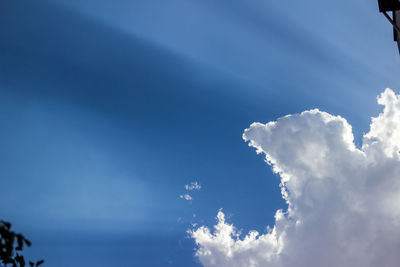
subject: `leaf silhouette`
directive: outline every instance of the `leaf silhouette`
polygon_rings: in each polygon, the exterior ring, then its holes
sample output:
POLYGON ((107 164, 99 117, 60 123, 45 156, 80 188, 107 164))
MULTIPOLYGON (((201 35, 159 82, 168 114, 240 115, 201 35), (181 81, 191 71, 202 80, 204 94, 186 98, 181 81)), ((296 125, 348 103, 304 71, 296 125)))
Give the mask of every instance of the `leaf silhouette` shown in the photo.
POLYGON ((23 256, 18 254, 16 254, 15 261, 19 263, 20 267, 24 267, 25 265, 25 261, 23 256))
MULTIPOLYGON (((18 252, 23 250, 24 244, 29 247, 32 243, 21 234, 11 231, 11 223, 4 221, 0 220, 0 267, 25 267, 25 261, 24 256, 18 252)), ((29 265, 32 267, 38 266, 44 263, 44 260, 40 260, 35 263, 33 261, 29 261, 29 265)))
POLYGON ((17 234, 16 236, 17 240, 17 243, 18 245, 15 249, 19 251, 21 251, 23 248, 23 244, 24 238, 21 234, 17 234))

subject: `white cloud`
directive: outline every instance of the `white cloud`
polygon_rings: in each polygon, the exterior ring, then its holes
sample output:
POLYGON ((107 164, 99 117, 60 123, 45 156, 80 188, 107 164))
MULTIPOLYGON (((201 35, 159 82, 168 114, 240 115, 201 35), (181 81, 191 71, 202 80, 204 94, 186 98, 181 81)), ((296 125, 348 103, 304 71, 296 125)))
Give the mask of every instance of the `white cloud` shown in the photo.
POLYGON ((181 200, 182 199, 186 199, 184 200, 190 201, 194 199, 188 194, 183 194, 185 195, 180 195, 181 200))
POLYGON ((197 191, 201 189, 201 185, 196 181, 194 182, 190 182, 192 183, 187 184, 184 186, 186 191, 188 191, 184 194, 180 195, 180 198, 188 201, 192 201, 193 199, 193 198, 188 192, 190 191, 197 190, 197 191))
POLYGON ((218 214, 218 221, 214 232, 203 226, 191 232, 198 246, 196 255, 204 266, 234 267, 238 266, 253 267, 257 266, 280 267, 352 267, 356 266, 371 267, 381 266, 390 267, 398 266, 400 259, 400 99, 392 90, 388 89, 378 97, 378 103, 384 106, 384 112, 372 120, 369 133, 364 135, 362 149, 356 148, 353 142, 352 128, 345 119, 315 109, 298 114, 288 115, 268 124, 254 123, 243 133, 243 138, 260 153, 265 155, 267 163, 272 166, 273 171, 280 175, 282 196, 288 204, 287 211, 277 210, 275 217, 275 225, 270 231, 261 235, 254 231, 249 233, 244 239, 239 239, 234 226, 226 222, 222 210, 218 214))
POLYGON ((196 190, 200 190, 201 189, 201 185, 196 181, 195 182, 191 182, 190 184, 185 185, 185 189, 188 191, 196 190))

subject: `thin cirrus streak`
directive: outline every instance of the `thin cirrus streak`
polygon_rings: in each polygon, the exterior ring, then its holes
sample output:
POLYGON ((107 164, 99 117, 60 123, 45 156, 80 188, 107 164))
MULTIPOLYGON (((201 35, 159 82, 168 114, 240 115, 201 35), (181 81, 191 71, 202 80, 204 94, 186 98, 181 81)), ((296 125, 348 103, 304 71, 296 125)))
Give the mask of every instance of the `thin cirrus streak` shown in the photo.
POLYGON ((384 110, 378 117, 372 118, 369 132, 364 135, 362 147, 358 148, 354 145, 351 125, 343 117, 330 115, 317 109, 305 111, 300 114, 288 115, 268 124, 254 123, 243 133, 244 140, 259 153, 264 153, 267 162, 281 178, 281 193, 288 206, 287 211, 277 210, 275 217, 275 225, 262 235, 253 230, 242 239, 234 226, 226 222, 222 210, 217 214, 218 222, 213 233, 204 225, 190 232, 198 246, 196 255, 204 266, 267 266, 275 267, 310 266, 397 266, 400 259, 400 208, 398 204, 400 200, 400 95, 396 95, 391 89, 386 89, 378 98, 378 103, 384 106, 384 110))

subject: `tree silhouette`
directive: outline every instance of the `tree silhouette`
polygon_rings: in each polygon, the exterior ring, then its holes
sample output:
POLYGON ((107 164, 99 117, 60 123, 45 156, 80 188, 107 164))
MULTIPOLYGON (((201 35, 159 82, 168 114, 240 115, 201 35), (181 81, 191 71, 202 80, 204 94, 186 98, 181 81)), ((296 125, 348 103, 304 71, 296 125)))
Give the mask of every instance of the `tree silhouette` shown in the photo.
MULTIPOLYGON (((20 254, 23 249, 24 245, 31 246, 31 242, 22 235, 22 234, 11 231, 11 224, 8 222, 0 221, 0 267, 25 267, 25 262, 24 255, 20 254)), ((45 260, 40 260, 36 262, 29 261, 29 265, 32 267, 36 267, 41 265, 45 260)))

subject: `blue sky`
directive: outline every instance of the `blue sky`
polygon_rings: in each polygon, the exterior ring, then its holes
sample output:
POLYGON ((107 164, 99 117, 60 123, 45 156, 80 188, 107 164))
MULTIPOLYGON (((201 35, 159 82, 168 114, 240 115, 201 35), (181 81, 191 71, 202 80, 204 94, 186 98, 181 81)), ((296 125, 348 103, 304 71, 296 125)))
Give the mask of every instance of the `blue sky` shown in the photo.
POLYGON ((183 1, 62 1, 16 1, 0 0, 0 175, 3 192, 0 196, 0 215, 33 240, 33 246, 28 253, 35 258, 45 258, 50 266, 201 266, 194 256, 194 242, 185 234, 193 222, 211 226, 220 207, 244 231, 255 229, 262 232, 268 224, 272 225, 276 208, 285 207, 280 195, 279 179, 242 139, 243 130, 253 122, 267 122, 288 114, 316 108, 345 117, 353 127, 356 144, 360 144, 362 134, 368 131, 370 117, 377 115, 380 109, 376 104, 376 96, 386 87, 399 88, 398 69, 399 59, 396 45, 392 40, 392 29, 383 16, 378 13, 376 1, 229 1, 223 0, 183 1), (178 197, 185 192, 184 185, 197 180, 202 186, 201 190, 192 193, 193 199, 190 203, 178 197))

